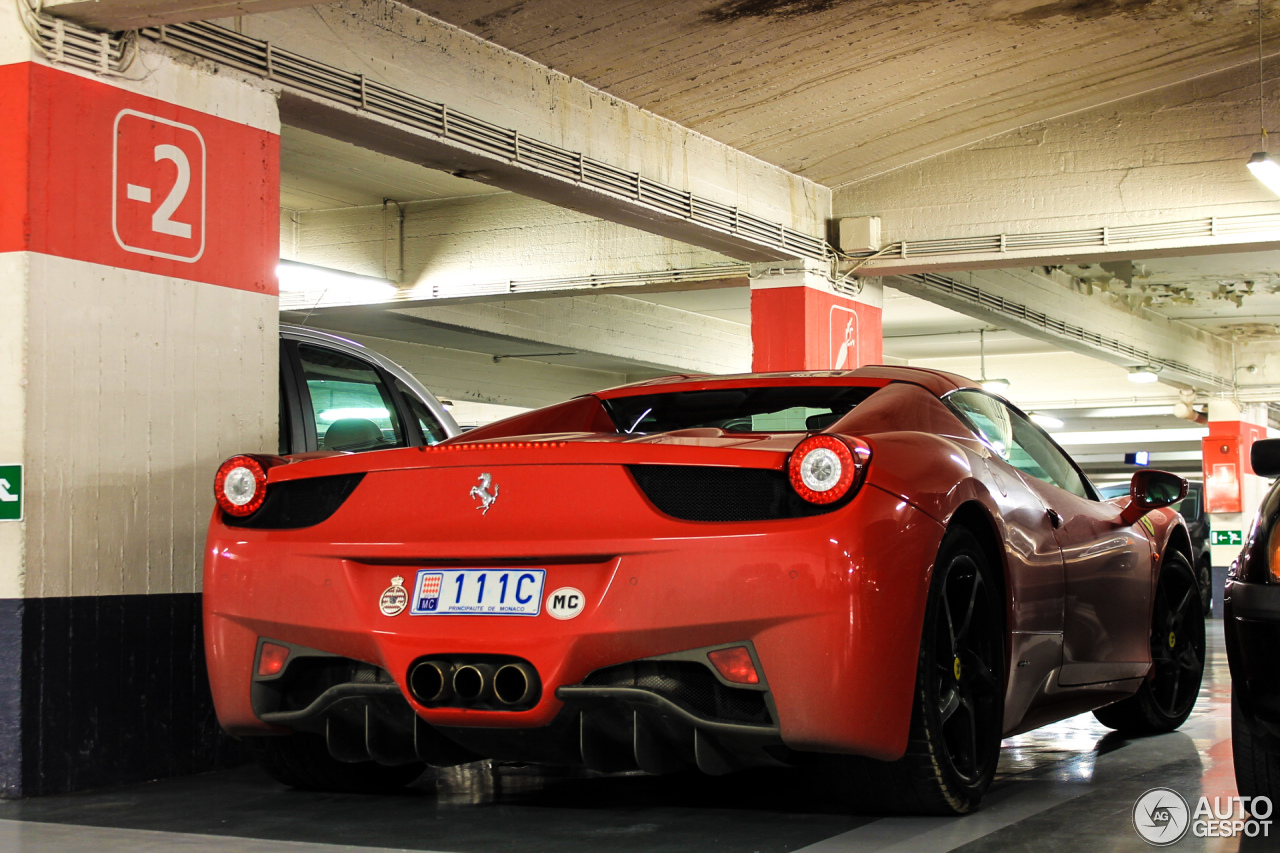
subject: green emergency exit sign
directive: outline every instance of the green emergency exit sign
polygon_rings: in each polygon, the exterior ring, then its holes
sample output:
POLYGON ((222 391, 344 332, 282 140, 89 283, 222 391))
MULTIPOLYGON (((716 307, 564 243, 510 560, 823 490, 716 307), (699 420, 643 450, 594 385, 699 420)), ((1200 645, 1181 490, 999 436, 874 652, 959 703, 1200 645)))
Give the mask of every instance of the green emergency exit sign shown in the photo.
POLYGON ((1242 536, 1242 531, 1238 530, 1216 530, 1212 532, 1212 544, 1217 545, 1242 545, 1243 541, 1242 536))
POLYGON ((0 521, 7 520, 21 520, 23 516, 23 469, 21 465, 0 465, 0 521))

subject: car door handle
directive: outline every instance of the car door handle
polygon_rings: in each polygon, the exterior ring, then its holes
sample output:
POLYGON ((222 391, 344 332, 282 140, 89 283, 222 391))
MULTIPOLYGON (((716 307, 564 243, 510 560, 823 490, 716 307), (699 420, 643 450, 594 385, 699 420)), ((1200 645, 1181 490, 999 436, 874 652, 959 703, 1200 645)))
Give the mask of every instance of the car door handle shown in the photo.
POLYGON ((1061 516, 1054 509, 1047 509, 1046 514, 1053 528, 1058 529, 1061 524, 1061 516))

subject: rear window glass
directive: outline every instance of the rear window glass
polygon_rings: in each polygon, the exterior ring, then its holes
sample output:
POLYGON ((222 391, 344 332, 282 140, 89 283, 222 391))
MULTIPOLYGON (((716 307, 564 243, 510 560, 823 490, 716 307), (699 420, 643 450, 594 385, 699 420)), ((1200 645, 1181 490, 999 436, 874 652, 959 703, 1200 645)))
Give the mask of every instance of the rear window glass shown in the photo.
POLYGON ((799 432, 823 430, 843 417, 878 389, 874 387, 832 386, 773 386, 664 393, 608 399, 603 404, 619 432, 629 434, 647 434, 694 428, 718 428, 730 432, 799 432))

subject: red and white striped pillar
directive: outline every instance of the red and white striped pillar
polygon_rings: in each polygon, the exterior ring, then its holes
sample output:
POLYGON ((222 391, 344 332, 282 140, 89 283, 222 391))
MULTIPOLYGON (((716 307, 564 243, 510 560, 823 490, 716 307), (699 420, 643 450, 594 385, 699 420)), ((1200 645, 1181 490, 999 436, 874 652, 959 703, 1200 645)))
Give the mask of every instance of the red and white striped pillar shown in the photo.
POLYGON ((1253 517, 1266 491, 1267 481, 1254 473, 1249 459, 1253 442, 1267 437, 1267 414, 1265 404, 1247 404, 1240 406, 1229 400, 1212 400, 1209 406, 1209 436, 1202 438, 1202 463, 1205 488, 1205 506, 1214 534, 1211 540, 1211 557, 1214 568, 1224 569, 1238 556, 1253 517))
POLYGON ((827 370, 851 370, 867 364, 877 364, 883 360, 882 307, 882 288, 877 279, 859 279, 860 290, 837 291, 829 278, 829 265, 810 261, 779 265, 756 265, 751 272, 751 329, 753 349, 752 372, 827 370))
POLYGON ((11 4, 0 16, 0 470, 7 472, 0 523, 0 795, 40 794, 192 771, 209 764, 214 746, 203 669, 198 598, 204 531, 212 505, 211 478, 219 460, 235 452, 272 450, 277 442, 277 286, 280 123, 273 94, 243 80, 178 63, 143 43, 142 54, 124 76, 100 76, 51 64, 31 43, 11 4))

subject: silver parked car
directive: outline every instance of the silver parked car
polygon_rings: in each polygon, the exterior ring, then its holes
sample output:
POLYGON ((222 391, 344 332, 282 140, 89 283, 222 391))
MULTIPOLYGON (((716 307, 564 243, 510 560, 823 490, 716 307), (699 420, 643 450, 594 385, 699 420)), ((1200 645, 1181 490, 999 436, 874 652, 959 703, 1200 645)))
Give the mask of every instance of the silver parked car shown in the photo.
POLYGON ((441 403, 406 370, 368 347, 333 334, 294 325, 280 325, 280 389, 279 454, 329 450, 356 452, 388 448, 432 445, 461 432, 441 403))

